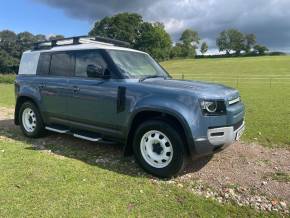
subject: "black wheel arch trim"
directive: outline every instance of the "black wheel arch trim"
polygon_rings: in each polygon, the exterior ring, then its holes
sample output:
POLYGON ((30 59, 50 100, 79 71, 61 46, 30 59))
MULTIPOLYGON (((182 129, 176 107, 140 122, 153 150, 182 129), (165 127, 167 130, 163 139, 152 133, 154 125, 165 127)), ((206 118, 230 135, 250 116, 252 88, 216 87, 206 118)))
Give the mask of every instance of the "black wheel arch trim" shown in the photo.
POLYGON ((126 155, 126 156, 131 154, 131 141, 134 141, 129 139, 131 131, 132 131, 132 126, 133 122, 137 115, 143 112, 155 112, 172 116, 180 123, 184 131, 186 139, 186 146, 191 155, 192 148, 190 147, 193 146, 193 141, 190 128, 186 121, 186 120, 181 114, 176 111, 172 110, 170 110, 167 108, 144 107, 137 109, 133 111, 129 119, 127 128, 125 133, 126 139, 125 137, 124 155, 126 155))
POLYGON ((38 102, 35 98, 34 96, 28 95, 20 95, 18 96, 17 96, 15 108, 14 117, 14 123, 15 125, 19 125, 19 112, 22 104, 27 101, 30 101, 35 104, 35 105, 38 109, 41 116, 43 118, 42 112, 39 110, 39 106, 38 102), (21 100, 24 99, 26 100, 21 100))

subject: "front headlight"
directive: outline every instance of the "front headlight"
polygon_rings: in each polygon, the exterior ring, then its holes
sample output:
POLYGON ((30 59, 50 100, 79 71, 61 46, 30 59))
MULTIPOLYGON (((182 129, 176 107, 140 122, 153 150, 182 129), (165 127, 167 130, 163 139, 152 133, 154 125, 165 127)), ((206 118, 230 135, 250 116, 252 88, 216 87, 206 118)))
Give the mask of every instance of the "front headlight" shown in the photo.
POLYGON ((226 110, 224 101, 220 100, 201 100, 200 103, 202 111, 204 115, 220 115, 225 114, 226 110))

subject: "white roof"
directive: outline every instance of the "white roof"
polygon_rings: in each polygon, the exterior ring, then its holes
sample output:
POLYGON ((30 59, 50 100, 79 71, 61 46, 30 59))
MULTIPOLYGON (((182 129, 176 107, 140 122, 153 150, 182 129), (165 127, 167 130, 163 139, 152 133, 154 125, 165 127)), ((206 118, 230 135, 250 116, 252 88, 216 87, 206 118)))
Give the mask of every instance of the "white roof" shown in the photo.
POLYGON ((103 49, 118 50, 135 52, 142 53, 146 53, 144 52, 128 48, 115 46, 113 44, 97 42, 92 42, 94 43, 87 43, 75 45, 62 45, 53 47, 49 49, 33 50, 26 51, 25 53, 35 52, 36 53, 48 52, 61 51, 80 50, 99 49, 103 49))

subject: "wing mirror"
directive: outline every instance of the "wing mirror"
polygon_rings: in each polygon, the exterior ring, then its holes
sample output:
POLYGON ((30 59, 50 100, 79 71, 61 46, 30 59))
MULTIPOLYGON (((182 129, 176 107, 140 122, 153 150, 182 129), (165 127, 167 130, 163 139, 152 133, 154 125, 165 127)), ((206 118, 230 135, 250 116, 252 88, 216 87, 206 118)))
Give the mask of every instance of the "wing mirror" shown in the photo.
POLYGON ((93 65, 91 64, 87 66, 87 76, 90 78, 106 78, 110 75, 106 75, 109 73, 106 73, 108 70, 99 64, 93 65))

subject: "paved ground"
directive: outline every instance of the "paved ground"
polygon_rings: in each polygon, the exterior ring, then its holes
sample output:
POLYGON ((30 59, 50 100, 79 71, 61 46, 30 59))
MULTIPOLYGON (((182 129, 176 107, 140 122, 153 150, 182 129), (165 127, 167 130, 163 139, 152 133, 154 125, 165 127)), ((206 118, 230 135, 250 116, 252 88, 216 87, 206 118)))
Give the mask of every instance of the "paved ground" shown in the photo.
MULTIPOLYGON (((201 159, 190 164, 182 175, 173 179, 164 181, 147 175, 154 183, 158 183, 162 182, 169 183, 173 183, 182 188, 186 188, 191 191, 209 198, 213 198, 221 202, 232 201, 242 205, 252 205, 258 209, 267 210, 279 210, 289 214, 290 192, 290 151, 286 149, 269 149, 257 144, 247 144, 239 142, 220 152, 211 157, 201 159)), ((58 134, 51 134, 41 139, 32 140, 33 146, 43 151, 61 158, 67 156, 63 153, 59 152, 52 152, 45 146, 49 144, 55 144, 58 146, 69 146, 98 147, 101 154, 95 157, 94 162, 100 164, 104 167, 112 161, 118 161, 122 160, 122 150, 119 146, 103 145, 97 145, 93 143, 75 139, 69 136, 62 136, 58 134)), ((13 109, 0 107, 0 137, 10 138, 14 140, 26 140, 21 134, 19 127, 14 126, 13 121, 13 109)), ((132 167, 142 174, 143 172, 136 164, 133 159, 129 159, 132 167)), ((119 172, 126 172, 128 169, 119 169, 119 172)), ((74 158, 84 159, 84 157, 77 157, 77 153, 74 158)))

